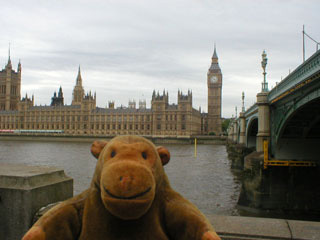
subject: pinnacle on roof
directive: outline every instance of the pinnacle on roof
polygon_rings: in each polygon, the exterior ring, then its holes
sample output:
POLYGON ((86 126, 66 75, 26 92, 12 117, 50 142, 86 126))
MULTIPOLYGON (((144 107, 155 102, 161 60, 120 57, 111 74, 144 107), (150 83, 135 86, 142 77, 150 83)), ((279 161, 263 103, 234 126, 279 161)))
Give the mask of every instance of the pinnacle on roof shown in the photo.
POLYGON ((76 85, 82 86, 82 80, 81 76, 80 65, 79 65, 77 78, 76 85))
POLYGON ((218 61, 218 58, 216 48, 216 44, 214 44, 214 53, 213 53, 211 65, 209 69, 209 72, 213 72, 220 73, 221 71, 218 61))
POLYGON ((18 67, 18 71, 21 71, 21 60, 19 59, 18 67))
POLYGON ((9 42, 8 56, 8 62, 6 67, 8 67, 12 68, 11 60, 10 53, 10 44, 9 42))
POLYGON ((59 98, 63 97, 62 87, 60 86, 59 90, 58 95, 59 98))
POLYGON ((218 59, 217 53, 216 50, 216 43, 214 43, 214 52, 212 58, 218 59))
POLYGON ((8 56, 8 61, 11 61, 10 56, 10 43, 9 43, 8 56))

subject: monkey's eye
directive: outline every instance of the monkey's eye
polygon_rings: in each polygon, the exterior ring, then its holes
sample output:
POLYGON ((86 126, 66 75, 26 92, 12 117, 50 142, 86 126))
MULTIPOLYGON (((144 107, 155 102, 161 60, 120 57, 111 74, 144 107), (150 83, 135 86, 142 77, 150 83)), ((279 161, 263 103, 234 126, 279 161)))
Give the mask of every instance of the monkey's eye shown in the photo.
POLYGON ((144 159, 147 159, 147 153, 146 152, 142 152, 141 154, 144 159))
POLYGON ((116 154, 117 153, 113 150, 110 155, 112 159, 116 154))

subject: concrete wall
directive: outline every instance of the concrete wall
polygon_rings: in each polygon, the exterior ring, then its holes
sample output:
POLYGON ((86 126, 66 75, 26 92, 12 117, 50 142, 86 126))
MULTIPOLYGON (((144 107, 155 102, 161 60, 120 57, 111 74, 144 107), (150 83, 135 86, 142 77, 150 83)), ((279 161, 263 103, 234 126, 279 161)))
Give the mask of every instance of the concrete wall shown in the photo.
POLYGON ((20 240, 26 231, 31 227, 35 213, 42 207, 51 203, 64 200, 73 196, 73 180, 65 175, 63 170, 57 168, 51 167, 30 166, 19 164, 10 164, 0 163, 0 240, 20 240))
POLYGON ((238 203, 239 205, 249 207, 253 209, 257 209, 285 211, 287 213, 312 213, 316 214, 320 213, 320 184, 320 167, 301 167, 269 166, 268 169, 263 169, 263 152, 253 152, 245 157, 244 170, 242 176, 242 186, 238 203))

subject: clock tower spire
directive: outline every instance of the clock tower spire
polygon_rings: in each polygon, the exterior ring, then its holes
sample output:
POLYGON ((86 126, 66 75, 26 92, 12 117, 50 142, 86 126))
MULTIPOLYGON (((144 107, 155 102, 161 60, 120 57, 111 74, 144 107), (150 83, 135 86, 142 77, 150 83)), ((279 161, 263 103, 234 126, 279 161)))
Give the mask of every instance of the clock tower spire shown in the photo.
POLYGON ((82 101, 84 97, 85 96, 84 91, 82 84, 82 80, 80 68, 80 65, 79 65, 77 78, 76 80, 76 84, 73 90, 72 106, 73 105, 81 105, 82 101))
POLYGON ((207 75, 208 95, 208 123, 207 130, 208 134, 214 134, 218 135, 222 132, 221 125, 221 104, 222 82, 222 74, 221 69, 219 65, 217 52, 216 49, 216 45, 214 45, 214 52, 213 54, 210 69, 209 67, 207 75))

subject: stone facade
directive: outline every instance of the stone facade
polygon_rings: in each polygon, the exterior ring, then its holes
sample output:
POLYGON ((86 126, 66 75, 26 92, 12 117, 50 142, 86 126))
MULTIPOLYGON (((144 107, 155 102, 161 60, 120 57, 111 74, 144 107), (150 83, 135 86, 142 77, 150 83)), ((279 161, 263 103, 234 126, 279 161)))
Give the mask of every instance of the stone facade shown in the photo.
POLYGON ((12 65, 11 60, 9 55, 8 63, 2 71, 0 71, 0 111, 6 111, 17 110, 18 108, 18 104, 21 98, 21 65, 19 61, 17 72, 12 69, 12 65))
POLYGON ((108 136, 130 134, 157 137, 161 136, 188 137, 195 135, 205 135, 212 131, 218 134, 221 132, 221 92, 222 76, 221 71, 217 73, 209 69, 208 78, 213 74, 218 76, 219 83, 208 84, 209 94, 208 98, 209 114, 201 113, 201 109, 197 110, 192 107, 192 91, 188 90, 187 95, 178 90, 177 104, 170 104, 168 92, 161 93, 153 91, 150 109, 146 108, 146 104, 145 100, 139 101, 139 105, 137 108, 134 99, 129 101, 128 107, 123 106, 116 108, 114 102, 110 101, 107 108, 101 108, 96 106, 96 94, 85 93, 82 83, 80 67, 79 68, 73 93, 71 105, 64 105, 64 100, 61 86, 57 96, 56 92, 52 98, 51 106, 34 106, 34 96, 30 97, 26 96, 20 100, 21 78, 21 64, 19 63, 17 72, 12 70, 10 57, 8 63, 4 70, 0 72, 1 87, 15 86, 15 89, 8 98, 5 91, 1 94, 0 129, 17 131, 22 130, 27 133, 37 129, 37 133, 55 130, 60 133, 71 135, 101 135, 108 136), (6 74, 9 70, 10 74, 6 74))

